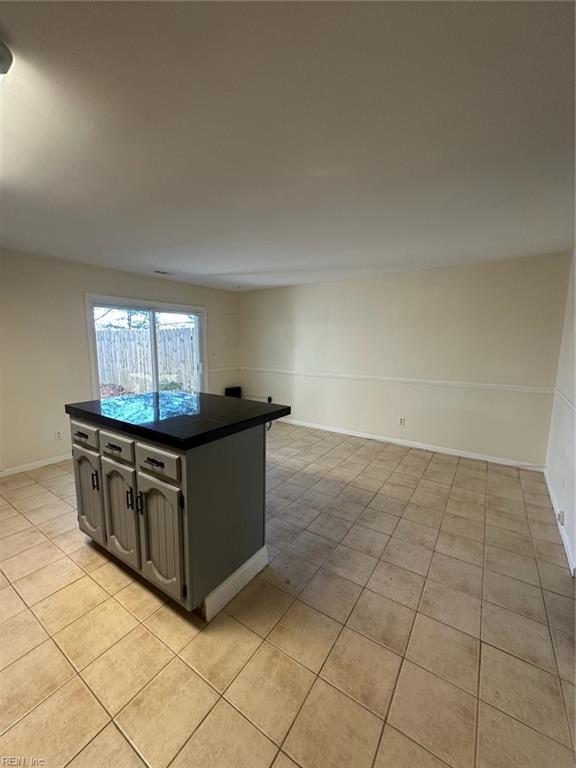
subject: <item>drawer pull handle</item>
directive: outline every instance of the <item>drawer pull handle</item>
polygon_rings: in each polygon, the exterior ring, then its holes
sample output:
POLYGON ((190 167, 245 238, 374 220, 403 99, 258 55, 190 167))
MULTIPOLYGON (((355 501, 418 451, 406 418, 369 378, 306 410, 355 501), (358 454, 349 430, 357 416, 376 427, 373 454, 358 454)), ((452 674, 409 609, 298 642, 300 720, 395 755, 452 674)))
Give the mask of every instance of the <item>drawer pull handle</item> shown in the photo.
POLYGON ((111 443, 107 443, 105 447, 111 451, 122 452, 122 448, 119 446, 111 443))
POLYGON ((134 509, 134 503, 133 490, 131 486, 126 492, 126 508, 129 509, 134 509))
POLYGON ((91 475, 92 489, 97 490, 99 490, 99 484, 98 473, 99 472, 95 471, 91 473, 91 475))
POLYGON ((158 460, 151 457, 147 457, 144 462, 154 467, 164 468, 165 466, 164 462, 158 460))
POLYGON ((89 437, 90 436, 86 433, 81 431, 77 431, 74 433, 75 437, 77 437, 83 439, 88 439, 89 437))

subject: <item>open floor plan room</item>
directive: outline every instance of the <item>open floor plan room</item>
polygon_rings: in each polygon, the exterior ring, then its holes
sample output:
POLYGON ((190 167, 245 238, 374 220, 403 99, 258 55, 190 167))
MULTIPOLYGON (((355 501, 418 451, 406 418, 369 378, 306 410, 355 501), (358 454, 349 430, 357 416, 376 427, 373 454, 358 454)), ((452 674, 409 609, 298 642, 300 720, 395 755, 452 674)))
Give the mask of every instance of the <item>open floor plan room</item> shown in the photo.
POLYGON ((576 768, 576 280, 576 0, 517 0, 513 2, 264 0, 71 2, 3 0, 0 15, 0 768, 576 768))
POLYGON ((270 564, 209 624, 176 608, 77 531, 70 462, 0 479, 0 570, 3 576, 1 625, 3 707, 0 742, 1 754, 43 755, 48 764, 86 768, 108 766, 234 767, 342 766, 374 767, 540 765, 544 755, 556 768, 573 766, 574 681, 574 589, 542 474, 507 466, 279 423, 269 432, 267 459, 267 535, 270 564))

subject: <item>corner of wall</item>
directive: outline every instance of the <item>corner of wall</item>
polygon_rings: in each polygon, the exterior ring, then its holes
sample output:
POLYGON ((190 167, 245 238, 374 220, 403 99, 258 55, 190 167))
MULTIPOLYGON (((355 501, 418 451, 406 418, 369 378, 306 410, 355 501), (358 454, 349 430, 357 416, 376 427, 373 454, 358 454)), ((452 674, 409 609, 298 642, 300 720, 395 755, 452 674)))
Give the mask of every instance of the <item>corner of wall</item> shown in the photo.
POLYGON ((5 300, 4 293, 6 289, 5 268, 5 260, 4 251, 0 248, 0 474, 4 467, 4 452, 5 448, 4 443, 5 435, 4 412, 5 364, 6 366, 5 353, 5 346, 4 335, 6 332, 6 319, 4 315, 5 300))
POLYGON ((572 574, 576 576, 576 418, 575 389, 576 368, 575 307, 576 298, 575 269, 575 258, 573 253, 567 292, 562 336, 559 353, 557 373, 547 451, 545 476, 559 531, 572 574))

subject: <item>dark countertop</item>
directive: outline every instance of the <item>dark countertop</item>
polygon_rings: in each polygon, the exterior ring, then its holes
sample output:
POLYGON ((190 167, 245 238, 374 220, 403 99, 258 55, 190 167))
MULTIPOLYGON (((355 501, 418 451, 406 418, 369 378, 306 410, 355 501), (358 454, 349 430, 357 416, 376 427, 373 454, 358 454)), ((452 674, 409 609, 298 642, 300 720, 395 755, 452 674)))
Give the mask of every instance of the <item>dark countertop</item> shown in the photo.
POLYGON ((127 395, 65 405, 65 412, 76 419, 133 435, 182 450, 186 450, 271 421, 291 414, 290 406, 265 403, 205 393, 163 391, 143 394, 127 395))

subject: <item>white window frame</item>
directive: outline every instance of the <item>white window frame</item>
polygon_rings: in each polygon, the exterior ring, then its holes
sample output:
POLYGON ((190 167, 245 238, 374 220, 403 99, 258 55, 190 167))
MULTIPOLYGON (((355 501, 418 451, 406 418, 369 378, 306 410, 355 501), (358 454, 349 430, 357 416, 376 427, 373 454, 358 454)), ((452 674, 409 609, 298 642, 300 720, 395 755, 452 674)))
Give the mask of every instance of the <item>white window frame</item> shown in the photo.
MULTIPOLYGON (((119 309, 140 309, 145 311, 166 312, 177 312, 187 314, 196 314, 199 318, 199 339, 201 356, 200 367, 201 391, 207 392, 209 387, 207 362, 208 358, 207 331, 207 311, 205 307, 189 305, 176 304, 145 299, 138 299, 96 294, 85 294, 85 301, 92 394, 94 399, 100 399, 96 334, 94 318, 94 307, 104 305, 119 309)), ((152 360, 153 369, 157 368, 157 360, 152 360)), ((155 335, 155 327, 150 332, 155 335)), ((157 371, 153 377, 157 381, 157 371)))

